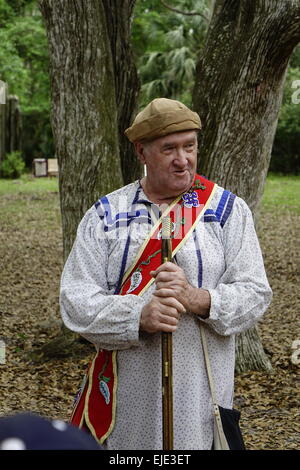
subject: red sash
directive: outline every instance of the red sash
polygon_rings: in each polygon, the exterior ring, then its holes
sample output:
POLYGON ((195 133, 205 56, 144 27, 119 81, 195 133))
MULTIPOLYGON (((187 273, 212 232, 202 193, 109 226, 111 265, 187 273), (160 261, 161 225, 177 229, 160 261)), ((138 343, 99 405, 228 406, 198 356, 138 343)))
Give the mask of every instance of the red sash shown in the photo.
MULTIPOLYGON (((115 423, 116 407, 117 375, 117 351, 99 350, 90 365, 86 374, 70 420, 72 424, 80 428, 87 428, 99 443, 103 443, 112 431, 115 423)), ((207 207, 216 188, 215 184, 195 174, 194 184, 190 190, 177 198, 163 213, 163 217, 169 215, 173 223, 172 242, 172 251, 173 257, 189 236, 207 207)), ((154 281, 149 272, 156 269, 161 265, 161 244, 160 235, 162 218, 160 218, 153 228, 147 239, 140 249, 138 254, 130 269, 125 273, 119 294, 124 295, 128 294, 141 295, 154 281)))

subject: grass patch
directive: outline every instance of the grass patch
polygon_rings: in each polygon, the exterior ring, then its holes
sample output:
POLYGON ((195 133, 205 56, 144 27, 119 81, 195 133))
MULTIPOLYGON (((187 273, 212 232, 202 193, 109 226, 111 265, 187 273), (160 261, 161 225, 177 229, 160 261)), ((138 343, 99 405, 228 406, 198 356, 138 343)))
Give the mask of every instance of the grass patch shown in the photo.
POLYGON ((300 214, 300 176, 290 175, 277 175, 272 174, 268 175, 262 200, 262 210, 265 211, 272 212, 282 210, 288 211, 295 214, 300 214))
POLYGON ((60 216, 58 186, 58 178, 35 178, 30 175, 24 175, 16 180, 0 179, 0 227, 3 231, 8 222, 18 230, 24 226, 24 230, 32 230, 38 223, 39 227, 47 229, 53 227, 60 227, 60 216))
MULTIPOLYGON (((262 210, 270 212, 281 210, 287 210, 292 213, 300 214, 300 176, 288 175, 279 175, 269 174, 266 183, 262 200, 262 210)), ((58 195, 58 178, 42 177, 44 178, 35 178, 31 175, 27 174, 16 180, 0 179, 0 197, 6 196, 6 213, 10 209, 14 211, 13 207, 14 203, 12 196, 23 194, 27 196, 32 195, 34 203, 34 197, 38 198, 50 193, 58 195)), ((18 198, 18 207, 20 210, 20 201, 18 198)))
POLYGON ((21 178, 14 180, 4 179, 0 179, 0 196, 5 195, 17 194, 24 193, 28 194, 51 192, 58 193, 58 178, 51 177, 46 177, 36 178, 31 175, 25 174, 21 178))

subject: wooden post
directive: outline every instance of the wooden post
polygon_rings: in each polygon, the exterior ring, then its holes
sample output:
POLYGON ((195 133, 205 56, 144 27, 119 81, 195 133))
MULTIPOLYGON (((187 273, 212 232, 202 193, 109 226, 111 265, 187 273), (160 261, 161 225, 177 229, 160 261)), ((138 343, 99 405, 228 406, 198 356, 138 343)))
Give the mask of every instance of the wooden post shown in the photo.
POLYGON ((1 81, 0 82, 0 132, 0 164, 2 160, 3 160, 6 153, 6 124, 7 104, 6 106, 7 98, 7 85, 5 82, 1 81))
POLYGON ((0 81, 0 163, 4 159, 6 154, 16 151, 21 150, 21 131, 22 127, 21 120, 21 115, 18 97, 13 95, 8 95, 8 88, 6 83, 0 81))
POLYGON ((7 152, 10 153, 16 151, 21 150, 21 127, 22 129, 21 120, 21 115, 18 96, 13 95, 8 95, 7 106, 7 152))

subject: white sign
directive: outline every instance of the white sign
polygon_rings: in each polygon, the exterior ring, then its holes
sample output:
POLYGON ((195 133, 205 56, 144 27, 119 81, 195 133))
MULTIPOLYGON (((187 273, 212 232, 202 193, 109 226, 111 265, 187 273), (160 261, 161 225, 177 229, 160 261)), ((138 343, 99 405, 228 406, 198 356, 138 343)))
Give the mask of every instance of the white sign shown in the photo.
POLYGON ((7 84, 4 81, 0 80, 0 104, 5 104, 6 102, 6 88, 7 84))

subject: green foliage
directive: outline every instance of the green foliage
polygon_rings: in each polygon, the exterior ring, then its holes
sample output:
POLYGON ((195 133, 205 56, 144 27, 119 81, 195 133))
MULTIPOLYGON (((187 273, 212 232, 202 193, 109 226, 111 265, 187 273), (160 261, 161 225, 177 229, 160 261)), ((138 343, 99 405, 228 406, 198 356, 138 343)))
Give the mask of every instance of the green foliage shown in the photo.
POLYGON ((279 211, 283 212, 287 210, 292 213, 300 215, 300 175, 282 175, 269 173, 267 178, 262 201, 262 210, 265 212, 271 212, 275 213, 279 211))
POLYGON ((0 0, 0 80, 7 82, 9 94, 13 94, 18 96, 23 117, 23 151, 26 163, 30 165, 33 159, 41 155, 48 157, 53 156, 53 139, 50 124, 50 83, 48 70, 49 64, 47 39, 44 25, 36 0, 0 0))
MULTIPOLYGON (((189 16, 177 13, 168 9, 158 0, 139 0, 136 5, 132 31, 132 37, 134 50, 141 83, 140 107, 142 107, 155 97, 165 97, 180 100, 191 106, 191 93, 194 82, 195 66, 198 53, 203 44, 208 24, 200 15, 189 16)), ((180 10, 186 12, 197 11, 208 16, 208 1, 200 0, 195 1, 189 0, 178 0, 174 2, 165 2, 180 10)))
POLYGON ((29 113, 33 110, 49 110, 50 101, 49 98, 49 88, 48 65, 47 42, 46 33, 42 21, 41 15, 34 2, 28 2, 25 9, 25 2, 20 1, 10 2, 4 0, 0 0, 0 23, 3 26, 0 31, 0 61, 1 79, 8 83, 10 94, 15 94, 19 96, 23 112, 29 113), (16 11, 23 11, 24 16, 18 16, 11 7, 8 7, 8 3, 13 3, 16 11))
POLYGON ((299 145, 300 137, 300 103, 298 102, 300 97, 300 48, 298 45, 291 58, 291 65, 288 71, 285 87, 282 106, 279 117, 278 125, 274 142, 270 167, 270 171, 288 174, 300 174, 300 149, 299 145))
POLYGON ((45 193, 43 194, 52 193, 59 193, 58 182, 58 178, 48 177, 35 177, 31 174, 25 172, 18 180, 18 184, 13 184, 12 180, 6 179, 0 179, 0 198, 2 194, 3 195, 28 194, 35 194, 45 193))
POLYGON ((1 3, 6 4, 8 5, 4 5, 4 9, 9 8, 10 12, 10 16, 15 15, 15 16, 19 16, 24 15, 25 10, 28 5, 30 5, 30 7, 33 3, 37 3, 32 0, 0 0, 0 13, 1 11, 1 3))
POLYGON ((3 178, 11 178, 15 179, 20 177, 24 171, 25 167, 25 164, 21 156, 21 152, 13 152, 11 153, 6 155, 4 160, 1 162, 0 169, 0 173, 3 178))
MULTIPOLYGON (((32 159, 40 157, 54 157, 54 148, 50 122, 50 91, 48 47, 45 29, 37 0, 0 0, 0 79, 8 83, 9 93, 19 97, 23 120, 23 156, 27 166, 31 165, 32 159)), ((195 65, 203 47, 209 23, 200 15, 189 16, 172 11, 164 6, 161 0, 137 0, 135 8, 132 29, 132 40, 135 58, 142 87, 139 100, 140 107, 145 106, 152 98, 163 97, 178 99, 191 107, 191 93, 194 85, 195 65)), ((300 132, 300 104, 292 103, 291 98, 295 91, 292 87, 293 81, 300 80, 300 46, 292 54, 285 90, 271 161, 271 171, 286 173, 300 173, 300 161, 299 138, 300 132)), ((196 11, 209 17, 210 0, 164 0, 166 4, 173 8, 186 12, 196 11)))
MULTIPOLYGON (((132 36, 135 55, 142 87, 140 97, 140 107, 144 106, 151 100, 157 97, 165 97, 179 100, 190 106, 191 102, 191 92, 194 84, 195 64, 201 52, 207 31, 208 23, 200 16, 187 16, 173 12, 163 6, 161 0, 137 0, 132 30, 132 36)), ((300 104, 294 104, 291 100, 292 94, 296 91, 292 87, 293 80, 300 80, 300 46, 298 46, 291 57, 281 112, 279 118, 278 126, 273 149, 271 163, 271 171, 286 173, 300 173, 300 152, 299 148, 300 124, 300 104)), ((172 2, 166 0, 165 3, 177 9, 184 11, 198 11, 209 17, 208 1, 177 0, 172 2)))
POLYGON ((3 28, 7 22, 8 21, 9 21, 14 14, 14 12, 12 8, 8 5, 7 1, 3 0, 0 0, 0 28, 3 28))

